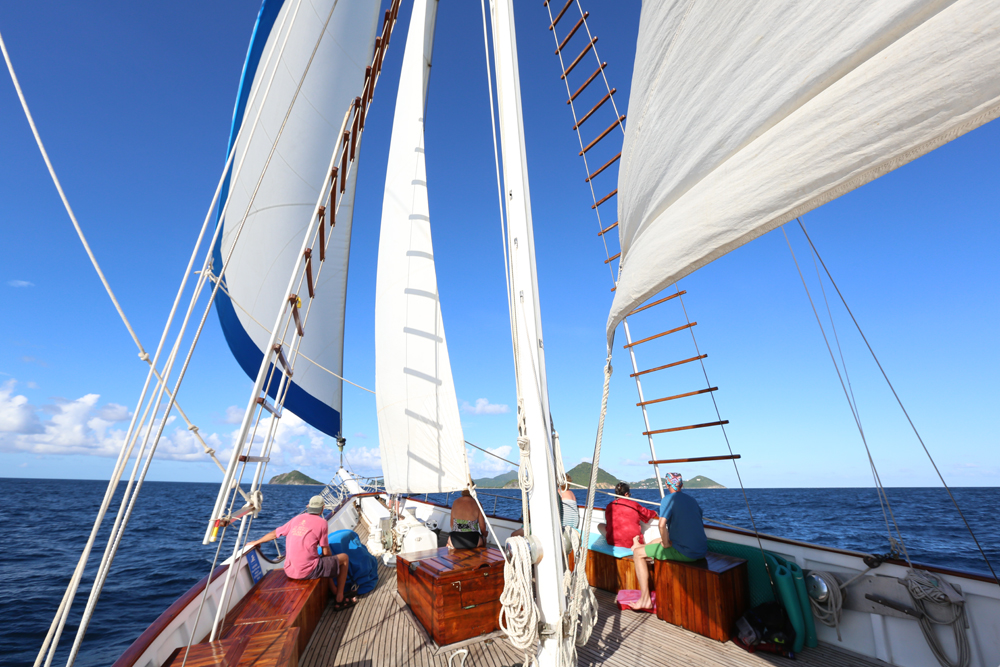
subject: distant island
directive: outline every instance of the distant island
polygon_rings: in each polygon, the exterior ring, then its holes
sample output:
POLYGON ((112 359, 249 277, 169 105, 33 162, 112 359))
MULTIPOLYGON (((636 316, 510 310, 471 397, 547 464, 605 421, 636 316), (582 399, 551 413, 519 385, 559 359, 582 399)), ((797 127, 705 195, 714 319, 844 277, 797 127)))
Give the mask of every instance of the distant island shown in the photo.
MULTIPOLYGON (((485 489, 490 488, 518 488, 518 471, 510 471, 490 478, 481 478, 473 480, 477 487, 485 489)), ((592 468, 591 463, 581 463, 566 473, 573 478, 574 483, 586 486, 589 482, 592 468)), ((613 489, 619 480, 598 466, 597 487, 603 489, 613 489)))
POLYGON ((518 475, 517 471, 510 471, 490 478, 481 478, 473 480, 477 488, 488 488, 493 489, 504 488, 509 482, 513 481, 516 488, 518 475))
MULTIPOLYGON (((685 479, 683 484, 684 488, 696 489, 722 489, 727 488, 722 485, 704 476, 699 475, 689 479, 685 479)), ((654 489, 658 488, 655 478, 647 478, 647 479, 630 484, 632 489, 654 489)))
MULTIPOLYGON (((567 472, 567 475, 571 476, 575 484, 579 484, 585 487, 589 485, 592 472, 592 465, 586 462, 582 462, 567 472)), ((603 469, 598 467, 596 488, 605 489, 613 489, 619 481, 618 479, 603 469)))
POLYGON ((294 485, 312 485, 323 486, 323 483, 316 480, 294 469, 293 471, 277 475, 270 479, 269 484, 294 485))
MULTIPOLYGON (((518 471, 510 471, 493 477, 475 479, 474 482, 478 488, 488 489, 511 488, 518 489, 518 471)), ((727 488, 705 476, 698 475, 690 479, 684 479, 684 487, 692 489, 722 489, 727 488)), ((574 483, 586 486, 590 480, 592 465, 586 462, 582 462, 566 473, 573 478, 574 483)), ((613 489, 620 480, 598 466, 597 488, 604 489, 613 489)), ((630 483, 631 489, 657 489, 656 478, 649 478, 638 482, 630 483)))

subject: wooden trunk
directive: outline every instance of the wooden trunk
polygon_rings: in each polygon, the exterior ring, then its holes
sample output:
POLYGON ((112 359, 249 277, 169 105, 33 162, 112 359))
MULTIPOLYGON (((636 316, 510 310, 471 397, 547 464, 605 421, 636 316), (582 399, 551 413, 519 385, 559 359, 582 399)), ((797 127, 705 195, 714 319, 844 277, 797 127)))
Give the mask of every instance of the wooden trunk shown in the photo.
POLYGON ((746 560, 713 553, 709 553, 706 559, 689 563, 674 561, 655 561, 655 588, 657 596, 657 615, 660 619, 721 642, 727 641, 733 636, 736 620, 747 610, 749 597, 746 560))
POLYGON ((398 592, 437 645, 444 646, 499 630, 500 597, 504 584, 504 558, 498 549, 482 547, 462 550, 453 550, 443 547, 438 549, 402 554, 396 558, 398 592))

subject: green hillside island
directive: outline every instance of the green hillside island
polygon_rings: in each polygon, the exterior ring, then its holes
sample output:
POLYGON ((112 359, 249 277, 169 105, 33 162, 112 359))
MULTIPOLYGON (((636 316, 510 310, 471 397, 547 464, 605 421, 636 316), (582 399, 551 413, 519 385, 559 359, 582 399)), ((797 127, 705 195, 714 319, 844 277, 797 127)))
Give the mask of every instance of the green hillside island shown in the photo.
MULTIPOLYGON (((685 479, 683 484, 684 488, 697 489, 722 489, 727 488, 722 485, 704 476, 699 475, 689 479, 685 479)), ((656 478, 648 478, 631 484, 631 488, 636 489, 657 489, 656 478)))
MULTIPOLYGON (((573 483, 585 486, 589 485, 592 472, 592 465, 586 462, 582 462, 567 472, 570 477, 572 477, 573 483)), ((604 489, 613 489, 620 480, 598 466, 597 479, 597 488, 604 489)))
POLYGON ((503 488, 513 481, 516 488, 518 475, 517 470, 504 473, 491 478, 481 478, 473 480, 477 488, 488 488, 492 489, 503 488))
POLYGON ((269 484, 294 485, 312 485, 323 486, 323 483, 316 480, 294 469, 293 471, 277 475, 270 479, 269 484))
MULTIPOLYGON (((491 478, 482 478, 473 480, 478 488, 518 488, 518 471, 511 471, 491 478)), ((585 485, 589 483, 592 467, 590 463, 581 463, 567 472, 573 479, 574 483, 585 485)), ((597 488, 613 489, 619 480, 598 466, 597 488)))

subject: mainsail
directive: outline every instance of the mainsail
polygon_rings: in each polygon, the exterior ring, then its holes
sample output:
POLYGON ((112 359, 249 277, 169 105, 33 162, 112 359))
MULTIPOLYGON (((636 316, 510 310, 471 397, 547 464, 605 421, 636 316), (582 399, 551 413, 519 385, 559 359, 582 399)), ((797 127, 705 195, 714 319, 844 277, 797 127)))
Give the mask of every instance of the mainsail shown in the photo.
MULTIPOLYGON (((218 276, 229 253, 235 245, 216 304, 223 331, 236 360, 251 378, 257 377, 276 312, 280 305, 337 141, 345 113, 362 90, 365 68, 373 49, 379 6, 378 0, 288 0, 264 0, 248 52, 235 109, 230 140, 231 147, 244 123, 222 199, 230 198, 226 215, 219 220, 223 228, 214 252, 213 272, 218 276), (280 132, 273 154, 270 150, 280 132)), ((310 335, 303 337, 294 376, 283 405, 319 430, 333 437, 341 433, 342 382, 326 370, 342 375, 344 312, 356 169, 352 171, 336 221, 310 313, 310 335)), ((278 382, 273 382, 268 391, 274 397, 278 382)))
POLYGON ((424 151, 424 117, 437 5, 437 0, 415 0, 407 37, 394 116, 386 178, 379 245, 375 310, 376 402, 382 464, 387 492, 448 492, 468 487, 468 465, 438 295, 430 224, 424 151))
POLYGON ((987 0, 810 0, 729 2, 728 0, 643 3, 618 191, 621 270, 607 328, 608 336, 632 309, 675 281, 770 230, 912 160, 1000 115, 1000 4, 987 0))

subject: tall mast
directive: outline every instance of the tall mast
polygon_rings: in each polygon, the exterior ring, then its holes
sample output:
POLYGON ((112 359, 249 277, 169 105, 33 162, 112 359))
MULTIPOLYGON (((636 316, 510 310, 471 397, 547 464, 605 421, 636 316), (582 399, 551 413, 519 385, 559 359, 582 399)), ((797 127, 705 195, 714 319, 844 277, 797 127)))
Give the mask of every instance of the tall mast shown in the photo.
MULTIPOLYGON (((499 112, 511 274, 512 330, 516 354, 515 364, 519 390, 519 424, 525 424, 519 435, 528 437, 533 483, 529 499, 531 533, 541 544, 544 556, 535 568, 536 598, 542 623, 549 627, 557 624, 565 608, 565 597, 563 589, 562 539, 552 442, 532 225, 513 10, 510 0, 491 0, 495 70, 499 112)), ((560 637, 548 635, 539 645, 538 662, 541 667, 558 666, 560 637)))

